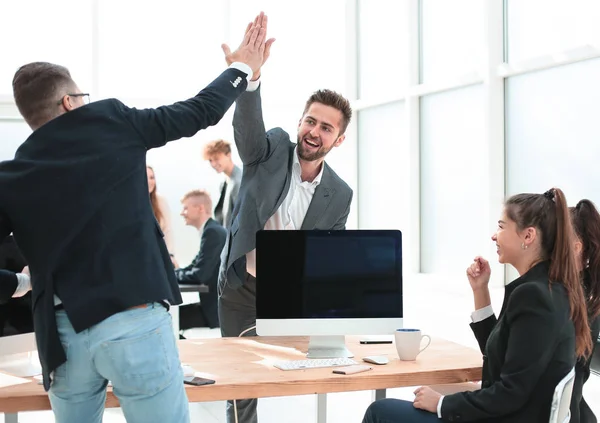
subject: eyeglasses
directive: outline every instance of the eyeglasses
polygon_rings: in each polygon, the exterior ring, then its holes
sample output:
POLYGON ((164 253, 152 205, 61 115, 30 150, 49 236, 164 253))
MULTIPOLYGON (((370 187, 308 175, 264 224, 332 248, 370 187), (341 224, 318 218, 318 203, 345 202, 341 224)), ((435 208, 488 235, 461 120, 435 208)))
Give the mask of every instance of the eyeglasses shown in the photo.
MULTIPOLYGON (((85 105, 90 104, 90 94, 88 93, 67 93, 66 95, 74 97, 83 97, 84 103, 87 104, 85 105)), ((64 95, 57 103, 57 105, 61 105, 63 101, 64 97, 64 95)))

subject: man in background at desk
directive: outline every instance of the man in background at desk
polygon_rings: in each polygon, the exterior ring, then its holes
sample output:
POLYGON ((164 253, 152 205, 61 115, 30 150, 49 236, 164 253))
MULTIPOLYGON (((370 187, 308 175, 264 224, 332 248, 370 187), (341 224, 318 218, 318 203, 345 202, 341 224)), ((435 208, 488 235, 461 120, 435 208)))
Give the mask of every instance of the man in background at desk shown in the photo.
MULTIPOLYGON (((350 121, 352 112, 349 101, 331 90, 319 90, 308 99, 300 120, 295 143, 291 142, 289 135, 280 128, 265 130, 261 106, 259 68, 253 70, 254 75, 246 92, 237 99, 233 121, 235 142, 243 164, 243 179, 226 246, 223 253, 219 284, 219 313, 222 337, 255 336, 256 308, 256 269, 255 260, 256 232, 262 229, 311 229, 332 230, 345 229, 352 199, 352 190, 324 161, 325 157, 333 148, 341 145, 345 138, 344 133, 350 121)), ((257 400, 237 400, 235 407, 232 401, 227 402, 227 422, 251 423, 257 421, 257 400)), ((263 65, 269 54, 272 39, 266 42, 263 65)), ((227 63, 231 63, 228 46, 223 45, 227 63)), ((266 18, 259 14, 257 20, 266 29, 266 18)), ((281 283, 286 283, 285 274, 282 274, 281 283)))
POLYGON ((212 218, 212 202, 208 192, 201 190, 195 190, 185 194, 182 200, 183 208, 181 214, 187 225, 195 227, 200 232, 200 245, 199 252, 194 258, 191 264, 183 268, 178 268, 177 261, 173 261, 177 268, 175 272, 178 283, 183 284, 189 284, 208 285, 209 293, 200 293, 200 303, 180 306, 180 329, 182 330, 194 327, 205 327, 214 328, 219 327, 217 296, 217 282, 220 264, 220 255, 226 241, 227 230, 212 218))
POLYGON ((226 228, 230 228, 231 218, 239 192, 242 176, 242 170, 234 164, 231 155, 231 148, 229 142, 222 140, 216 140, 207 144, 204 149, 204 159, 209 161, 210 164, 217 173, 224 173, 226 177, 220 187, 220 196, 214 211, 215 219, 226 228))

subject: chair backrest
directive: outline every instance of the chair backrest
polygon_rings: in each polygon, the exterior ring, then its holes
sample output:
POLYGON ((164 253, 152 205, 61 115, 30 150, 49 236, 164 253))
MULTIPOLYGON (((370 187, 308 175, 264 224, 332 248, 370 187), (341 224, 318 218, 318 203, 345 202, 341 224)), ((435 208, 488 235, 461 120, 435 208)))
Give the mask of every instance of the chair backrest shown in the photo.
POLYGON ((600 336, 595 341, 595 345, 593 353, 591 360, 590 365, 591 372, 596 373, 594 374, 600 375, 600 336))
POLYGON ((570 420, 570 406, 575 376, 574 367, 557 385, 552 399, 549 423, 568 423, 570 420))

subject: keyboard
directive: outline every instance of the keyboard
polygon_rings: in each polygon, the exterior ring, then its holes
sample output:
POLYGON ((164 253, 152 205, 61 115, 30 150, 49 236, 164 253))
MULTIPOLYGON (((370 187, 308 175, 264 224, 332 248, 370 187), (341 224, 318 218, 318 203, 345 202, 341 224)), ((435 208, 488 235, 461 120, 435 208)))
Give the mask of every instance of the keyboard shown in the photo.
POLYGON ((298 360, 282 361, 274 363, 274 366, 282 370, 298 370, 316 368, 336 367, 341 366, 346 366, 358 364, 357 362, 351 359, 347 358, 332 358, 328 359, 318 359, 298 360))

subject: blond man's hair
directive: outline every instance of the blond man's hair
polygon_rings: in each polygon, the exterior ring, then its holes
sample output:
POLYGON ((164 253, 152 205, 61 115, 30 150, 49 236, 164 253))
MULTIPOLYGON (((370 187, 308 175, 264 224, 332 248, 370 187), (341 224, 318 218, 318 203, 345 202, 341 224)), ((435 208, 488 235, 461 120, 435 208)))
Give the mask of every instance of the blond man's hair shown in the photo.
POLYGON ((207 210, 208 211, 212 211, 212 201, 209 193, 205 190, 196 189, 186 193, 181 200, 181 204, 182 203, 191 198, 195 198, 201 201, 207 210))
POLYGON ((213 156, 220 153, 227 155, 231 153, 231 146, 229 142, 222 139, 218 139, 210 142, 205 145, 203 153, 204 160, 209 160, 213 156))

